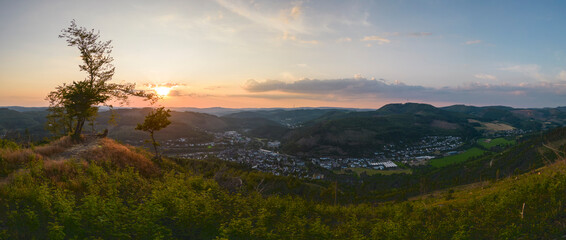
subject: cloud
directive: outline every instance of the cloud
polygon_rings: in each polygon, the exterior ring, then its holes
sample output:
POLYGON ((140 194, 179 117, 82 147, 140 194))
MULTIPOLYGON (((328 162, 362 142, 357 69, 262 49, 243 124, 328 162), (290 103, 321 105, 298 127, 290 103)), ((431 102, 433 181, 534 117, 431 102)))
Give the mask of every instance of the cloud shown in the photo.
POLYGON ((471 41, 467 41, 463 44, 469 45, 472 45, 482 43, 482 40, 469 40, 471 41))
MULTIPOLYGON (((376 41, 378 45, 380 45, 387 44, 391 42, 390 37, 411 37, 415 38, 426 37, 432 35, 432 33, 428 32, 413 32, 409 33, 391 32, 387 32, 379 35, 382 35, 380 36, 374 35, 370 36, 366 36, 360 40, 363 41, 367 41, 371 42, 376 41)), ((367 44, 368 47, 371 47, 371 44, 367 44)))
POLYGON ((210 97, 214 95, 198 93, 191 92, 187 92, 180 90, 171 90, 168 95, 168 96, 173 97, 200 97, 198 98, 210 97))
POLYGON ((353 96, 357 94, 377 93, 390 94, 397 91, 404 91, 409 90, 422 89, 422 87, 416 86, 409 86, 401 83, 389 84, 382 80, 371 80, 364 78, 357 74, 356 77, 348 79, 335 79, 327 80, 307 79, 299 80, 294 82, 288 83, 278 80, 268 80, 261 82, 251 79, 246 82, 243 88, 249 92, 262 92, 277 91, 290 93, 313 94, 319 94, 323 95, 328 94, 342 94, 346 96, 353 96))
POLYGON ((255 24, 272 31, 285 32, 295 34, 309 34, 313 31, 303 23, 302 18, 303 12, 301 2, 293 3, 293 7, 277 10, 273 11, 274 6, 269 6, 265 7, 261 4, 250 2, 234 0, 229 1, 227 0, 216 0, 217 3, 228 10, 250 21, 255 24))
POLYGON ((499 69, 505 71, 519 73, 523 75, 527 76, 540 81, 546 81, 547 78, 541 73, 540 66, 536 64, 527 64, 525 65, 515 65, 507 67, 501 68, 499 69))
POLYGON ((566 81, 513 84, 498 84, 470 83, 455 87, 448 87, 434 88, 415 85, 408 85, 398 81, 391 83, 383 80, 361 78, 331 79, 326 80, 312 79, 305 79, 292 82, 287 82, 276 80, 257 81, 252 79, 247 81, 243 88, 248 92, 250 97, 284 99, 284 94, 289 94, 289 98, 314 99, 324 101, 337 101, 350 100, 354 101, 365 100, 373 100, 377 102, 390 101, 396 101, 410 99, 415 101, 456 103, 478 105, 505 105, 519 107, 544 107, 564 105, 563 100, 566 96, 566 81))
POLYGON ((296 36, 288 33, 289 32, 284 32, 282 36, 279 38, 282 40, 290 41, 305 44, 311 44, 315 45, 319 43, 317 40, 306 40, 300 39, 296 36))
POLYGON ((214 90, 226 88, 225 86, 208 86, 210 87, 205 87, 202 89, 209 90, 214 90))
POLYGON ((558 75, 557 78, 560 80, 566 81, 566 71, 562 70, 558 75))
POLYGON ((344 38, 340 38, 335 41, 339 43, 346 42, 351 42, 352 40, 351 38, 347 37, 342 37, 344 38))
POLYGON ((475 74, 474 77, 480 79, 493 80, 497 80, 497 77, 492 75, 486 74, 475 74))
POLYGON ((177 83, 173 83, 170 82, 166 83, 146 83, 142 85, 149 88, 162 87, 176 87, 185 86, 185 84, 177 83))
POLYGON ((292 21, 298 20, 301 16, 302 15, 302 11, 301 2, 298 2, 298 3, 290 9, 281 10, 280 14, 284 22, 289 23, 292 21))
POLYGON ((360 41, 377 41, 379 45, 386 44, 390 43, 391 41, 388 39, 378 36, 366 36, 360 41))

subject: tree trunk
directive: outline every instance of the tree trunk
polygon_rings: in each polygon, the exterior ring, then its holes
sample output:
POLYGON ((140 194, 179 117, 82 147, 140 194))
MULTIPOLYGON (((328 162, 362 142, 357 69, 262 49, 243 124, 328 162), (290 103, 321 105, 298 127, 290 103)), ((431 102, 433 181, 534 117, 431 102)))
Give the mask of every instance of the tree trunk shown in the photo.
POLYGON ((83 126, 85 122, 85 119, 81 119, 81 118, 77 120, 77 124, 74 132, 72 136, 72 138, 75 142, 79 142, 81 139, 81 134, 83 126))
POLYGON ((160 159, 160 154, 159 154, 157 146, 158 146, 157 142, 155 140, 154 136, 154 132, 152 131, 151 130, 150 134, 154 148, 155 152, 155 155, 156 159, 160 159))

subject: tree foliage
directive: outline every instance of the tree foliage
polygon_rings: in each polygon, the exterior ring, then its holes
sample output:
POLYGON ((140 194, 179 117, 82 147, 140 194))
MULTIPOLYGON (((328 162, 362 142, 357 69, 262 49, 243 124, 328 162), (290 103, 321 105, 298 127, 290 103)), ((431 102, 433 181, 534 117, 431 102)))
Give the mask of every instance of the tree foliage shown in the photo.
POLYGON ((112 108, 112 105, 108 104, 109 101, 115 100, 122 104, 127 102, 128 96, 138 96, 155 101, 155 94, 142 91, 135 90, 135 84, 127 83, 110 83, 116 68, 112 65, 113 59, 110 55, 112 51, 111 41, 99 41, 100 33, 94 30, 88 30, 83 27, 78 27, 73 19, 68 28, 62 30, 58 38, 64 38, 68 44, 68 46, 77 47, 81 55, 82 62, 79 66, 80 71, 85 71, 87 75, 84 80, 78 81, 74 81, 70 84, 64 84, 59 86, 46 97, 50 104, 49 113, 49 129, 55 133, 71 133, 74 139, 79 139, 84 125, 85 121, 93 119, 97 114, 99 105, 104 105, 112 108))
POLYGON ((143 131, 150 133, 152 144, 154 146, 154 150, 157 158, 161 158, 157 147, 159 146, 154 137, 154 132, 158 131, 166 127, 171 123, 168 118, 171 116, 169 109, 165 110, 163 106, 149 112, 146 116, 143 124, 138 124, 135 129, 143 131))

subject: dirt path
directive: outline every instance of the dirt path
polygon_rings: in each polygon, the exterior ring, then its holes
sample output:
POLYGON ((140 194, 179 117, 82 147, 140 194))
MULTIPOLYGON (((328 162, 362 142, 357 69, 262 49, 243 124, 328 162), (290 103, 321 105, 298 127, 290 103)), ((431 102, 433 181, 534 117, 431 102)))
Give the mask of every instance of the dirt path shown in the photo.
POLYGON ((80 154, 81 153, 95 147, 99 145, 100 141, 100 138, 94 137, 89 137, 91 138, 87 138, 84 142, 77 144, 73 146, 61 153, 51 158, 56 159, 62 159, 77 158, 80 154))

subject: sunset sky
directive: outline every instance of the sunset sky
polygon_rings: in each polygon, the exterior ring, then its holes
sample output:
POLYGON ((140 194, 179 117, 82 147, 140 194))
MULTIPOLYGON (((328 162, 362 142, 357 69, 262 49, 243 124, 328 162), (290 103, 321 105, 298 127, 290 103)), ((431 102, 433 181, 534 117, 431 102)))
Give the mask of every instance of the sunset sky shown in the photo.
MULTIPOLYGON (((100 30, 101 40, 112 40, 116 71, 113 82, 133 82, 142 90, 154 86, 175 86, 159 104, 169 107, 343 107, 376 108, 391 102, 422 102, 442 106, 454 104, 479 105, 505 105, 517 107, 547 107, 566 106, 566 1, 462 1, 458 0, 340 1, 262 1, 258 0, 176 1, 20 1, 0 0, 0 106, 47 106, 46 95, 58 85, 84 79, 85 73, 79 71, 79 52, 57 36, 62 29, 68 27, 74 18, 79 26, 100 30)), ((133 99, 130 106, 143 107, 146 103, 133 99)))

